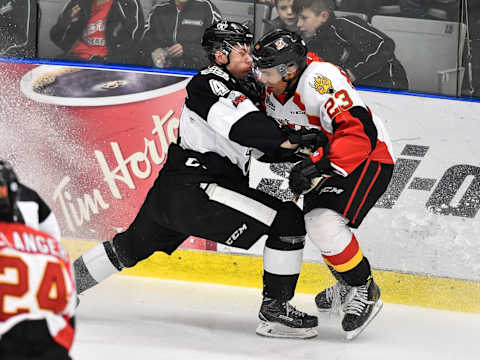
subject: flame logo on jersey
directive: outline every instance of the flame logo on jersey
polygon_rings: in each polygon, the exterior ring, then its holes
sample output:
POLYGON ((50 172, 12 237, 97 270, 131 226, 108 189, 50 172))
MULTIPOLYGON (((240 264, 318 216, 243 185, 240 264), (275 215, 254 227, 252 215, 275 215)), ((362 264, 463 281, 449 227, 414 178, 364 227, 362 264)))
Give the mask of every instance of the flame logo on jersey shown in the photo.
POLYGON ((310 83, 311 87, 313 88, 319 93, 323 95, 328 93, 330 94, 336 92, 333 88, 331 80, 326 77, 322 75, 319 75, 314 78, 313 82, 310 83))
POLYGON ((279 40, 276 40, 274 44, 276 48, 278 51, 283 49, 284 48, 288 46, 286 42, 281 38, 277 39, 279 40))

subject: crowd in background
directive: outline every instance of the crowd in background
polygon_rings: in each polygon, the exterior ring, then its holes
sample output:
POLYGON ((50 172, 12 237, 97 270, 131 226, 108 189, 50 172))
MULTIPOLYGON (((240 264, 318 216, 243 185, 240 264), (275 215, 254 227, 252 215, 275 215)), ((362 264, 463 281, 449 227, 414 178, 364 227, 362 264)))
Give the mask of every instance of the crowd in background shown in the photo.
MULTIPOLYGON (((470 63, 472 76, 463 83, 465 95, 480 96, 480 39, 480 2, 467 0, 257 0, 258 3, 269 4, 278 16, 272 19, 264 19, 264 33, 278 27, 299 32, 306 41, 310 49, 323 59, 342 66, 355 84, 396 89, 409 89, 407 77, 401 63, 395 56, 395 42, 384 33, 371 25, 370 20, 375 15, 382 15, 461 22, 468 24, 468 35, 463 56, 463 67, 470 63), (336 16, 335 11, 351 12, 365 14, 366 19, 354 16, 336 16)), ((205 28, 223 18, 217 6, 221 0, 72 0, 63 2, 58 0, 63 9, 48 32, 50 40, 59 50, 52 58, 67 60, 174 68, 199 69, 208 65, 208 60, 201 46, 201 37, 205 28), (144 11, 145 2, 149 2, 150 11, 144 11)), ((36 0, 0 0, 0 56, 36 57, 37 24, 41 15, 36 0)))

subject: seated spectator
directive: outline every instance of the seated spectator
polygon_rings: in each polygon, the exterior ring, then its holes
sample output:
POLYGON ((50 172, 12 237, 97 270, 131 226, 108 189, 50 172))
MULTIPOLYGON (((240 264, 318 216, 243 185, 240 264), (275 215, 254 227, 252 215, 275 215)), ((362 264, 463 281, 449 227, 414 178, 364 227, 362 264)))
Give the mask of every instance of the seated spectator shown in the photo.
POLYGON ((200 69, 208 65, 209 61, 201 45, 202 35, 207 27, 221 20, 221 15, 218 9, 208 0, 169 0, 154 7, 150 14, 141 45, 143 56, 143 64, 148 66, 196 69, 200 69))
POLYGON ((294 12, 298 17, 297 26, 307 44, 309 50, 314 52, 324 60, 335 64, 343 68, 348 74, 354 84, 359 85, 398 89, 408 89, 408 82, 404 68, 394 55, 395 45, 392 39, 356 16, 336 17, 333 10, 334 6, 333 0, 295 0, 293 7, 294 12))
POLYGON ((265 32, 266 33, 278 28, 285 29, 291 31, 297 31, 297 18, 292 9, 293 1, 295 0, 275 0, 275 8, 279 16, 272 20, 267 22, 267 26, 265 32))
POLYGON ((65 6, 56 23, 50 31, 50 36, 53 42, 65 52, 59 58, 72 60, 117 63, 131 63, 136 51, 136 46, 140 40, 144 26, 144 17, 142 8, 138 0, 70 0, 65 6))
POLYGON ((36 55, 36 40, 37 18, 38 10, 36 0, 0 0, 0 57, 22 57, 34 58, 36 55))

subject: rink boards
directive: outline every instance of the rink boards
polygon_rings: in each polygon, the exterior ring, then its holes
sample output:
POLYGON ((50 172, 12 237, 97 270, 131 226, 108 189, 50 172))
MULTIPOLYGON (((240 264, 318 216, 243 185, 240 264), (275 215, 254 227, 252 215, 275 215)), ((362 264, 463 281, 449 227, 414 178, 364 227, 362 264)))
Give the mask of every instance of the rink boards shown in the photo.
MULTIPOLYGON (((236 255, 213 252, 186 250, 178 250, 170 256, 158 252, 130 269, 124 269, 121 274, 126 275, 211 283, 257 288, 262 289, 262 274, 263 270, 261 257, 244 255, 236 255)), ((389 271, 374 270, 374 275, 381 288, 383 301, 392 303, 419 306, 438 309, 476 313, 480 313, 480 283, 476 282, 400 273, 389 271)), ((324 264, 305 262, 302 267, 297 289, 297 293, 316 294, 325 287, 333 284, 332 277, 324 264)), ((67 248, 74 259, 98 243, 94 242, 68 239, 64 239, 63 243, 67 248)))
MULTIPOLYGON (((62 68, 3 63, 0 69, 3 79, 0 153, 13 161, 22 181, 36 189, 55 211, 65 239, 106 240, 129 225, 165 160, 168 144, 175 140, 188 77, 125 72, 91 71, 86 73, 66 71, 62 68), (145 84, 144 91, 132 94, 124 87, 130 84, 145 84), (44 86, 55 75, 55 89, 44 86), (81 91, 82 96, 72 96, 81 91)), ((480 312, 480 255, 477 242, 480 237, 479 211, 480 205, 480 175, 478 131, 480 103, 367 91, 362 91, 362 95, 373 111, 382 118, 391 136, 397 164, 392 184, 356 232, 362 248, 375 270, 386 301, 455 310, 480 312)), ((220 246, 202 239, 191 238, 182 247, 197 250, 179 250, 170 257, 156 255, 128 274, 260 287, 262 242, 246 252, 220 246)), ((331 280, 318 251, 307 241, 299 291, 314 294, 331 280)), ((280 197, 289 198, 285 168, 252 162, 251 185, 280 197)), ((93 243, 75 240, 65 241, 74 256, 93 243)))

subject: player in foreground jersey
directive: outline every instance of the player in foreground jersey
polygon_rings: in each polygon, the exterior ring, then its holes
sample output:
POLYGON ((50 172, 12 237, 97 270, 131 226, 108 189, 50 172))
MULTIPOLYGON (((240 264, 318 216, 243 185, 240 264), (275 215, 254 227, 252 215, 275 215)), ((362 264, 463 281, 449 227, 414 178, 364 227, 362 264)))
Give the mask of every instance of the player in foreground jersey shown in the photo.
POLYGON ((247 175, 252 147, 269 154, 271 158, 290 157, 299 145, 318 144, 317 135, 285 135, 271 118, 260 112, 243 92, 238 80, 246 77, 250 71, 252 62, 249 52, 253 35, 241 24, 224 21, 210 27, 205 31, 202 44, 211 61, 211 65, 192 78, 187 87, 187 96, 180 120, 178 144, 170 144, 166 162, 135 219, 128 229, 92 249, 73 262, 79 293, 83 292, 125 267, 132 267, 158 250, 170 254, 192 235, 246 250, 261 238, 268 238, 264 249, 263 300, 259 314, 261 321, 256 332, 263 336, 305 338, 316 336, 317 318, 295 309, 288 301, 293 298, 302 263, 305 232, 303 214, 293 202, 283 202, 262 192, 249 187, 247 175))
POLYGON ((57 239, 44 232, 36 230, 23 224, 22 217, 17 204, 18 181, 12 168, 4 163, 0 167, 0 360, 59 360, 70 359, 69 352, 74 338, 74 311, 76 300, 76 295, 72 270, 68 255, 57 239))
POLYGON ((287 123, 297 129, 303 127, 320 129, 329 139, 329 147, 322 147, 294 166, 289 177, 290 189, 297 195, 304 194, 304 210, 307 235, 320 250, 326 263, 338 282, 332 287, 320 292, 315 299, 319 310, 329 310, 337 301, 343 305, 344 316, 341 324, 348 339, 352 339, 362 331, 381 309, 380 289, 373 279, 369 262, 363 254, 352 228, 358 228, 369 211, 386 189, 391 179, 394 166, 391 143, 381 120, 371 112, 351 83, 344 71, 331 63, 316 61, 307 64, 307 47, 298 34, 283 30, 275 30, 261 38, 254 46, 253 57, 259 78, 266 86, 266 113, 281 123, 287 123))

